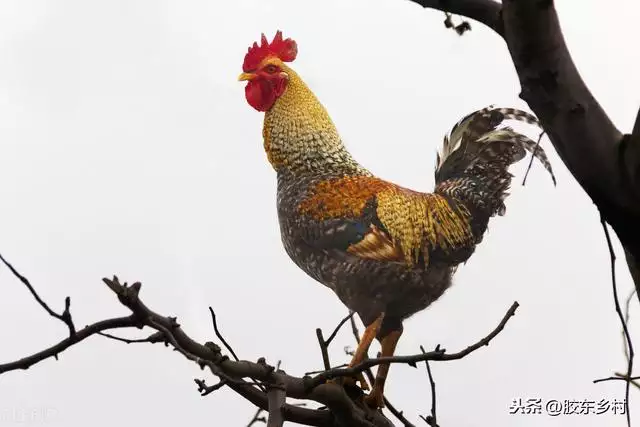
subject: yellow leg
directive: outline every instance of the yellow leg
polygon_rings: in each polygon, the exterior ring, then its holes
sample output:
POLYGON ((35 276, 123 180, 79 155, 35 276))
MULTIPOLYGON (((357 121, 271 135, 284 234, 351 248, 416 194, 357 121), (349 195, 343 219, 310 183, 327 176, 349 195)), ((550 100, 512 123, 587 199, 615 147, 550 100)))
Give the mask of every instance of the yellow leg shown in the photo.
MULTIPOLYGON (((349 363, 348 367, 356 366, 364 360, 366 356, 370 346, 377 334, 384 318, 384 313, 382 313, 376 320, 366 327, 350 363, 349 363)), ((348 378, 342 378, 342 384, 354 384, 353 380, 359 381, 363 390, 367 391, 369 388, 363 374, 361 373, 352 379, 348 378)))
POLYGON ((364 360, 367 353, 371 344, 375 338, 379 330, 385 315, 383 312, 374 322, 367 326, 362 336, 357 348, 349 365, 350 368, 360 363, 364 360))
MULTIPOLYGON (((384 407, 384 387, 390 364, 382 364, 378 366, 375 380, 372 391, 365 398, 365 403, 375 408, 380 408, 384 407)), ((381 357, 388 357, 393 356, 398 340, 402 334, 402 330, 397 331, 392 331, 382 339, 381 346, 381 357)))

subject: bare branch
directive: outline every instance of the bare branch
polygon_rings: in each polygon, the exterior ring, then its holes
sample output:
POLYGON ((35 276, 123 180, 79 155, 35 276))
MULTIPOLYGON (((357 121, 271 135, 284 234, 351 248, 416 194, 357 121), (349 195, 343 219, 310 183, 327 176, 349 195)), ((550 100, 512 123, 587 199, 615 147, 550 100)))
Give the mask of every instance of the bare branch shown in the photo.
MULTIPOLYGON (((633 370, 634 351, 632 341, 628 330, 627 323, 621 309, 618 296, 615 269, 615 264, 616 256, 612 244, 607 225, 603 217, 601 217, 601 223, 603 228, 607 243, 611 261, 611 271, 613 292, 615 309, 619 317, 627 343, 627 347, 629 352, 627 373, 625 378, 630 378, 633 370)), ((629 402, 630 386, 631 380, 627 380, 625 387, 625 408, 627 423, 628 427, 631 427, 630 408, 629 402)))
POLYGON ((246 427, 251 427, 255 425, 253 424, 260 423, 266 423, 266 419, 263 415, 262 417, 261 415, 263 411, 262 409, 258 408, 253 417, 249 422, 246 427))
MULTIPOLYGON (((271 385, 283 384, 289 395, 294 398, 314 400, 329 407, 329 411, 309 409, 296 405, 283 404, 282 413, 285 420, 305 425, 328 427, 339 425, 348 425, 356 427, 392 427, 391 423, 382 414, 363 405, 359 406, 354 403, 340 386, 333 384, 323 384, 309 391, 306 379, 293 377, 281 371, 274 372, 274 368, 264 363, 254 363, 247 361, 232 361, 222 354, 220 347, 212 343, 199 344, 188 336, 181 328, 175 317, 162 316, 149 309, 139 298, 141 284, 137 282, 131 285, 123 284, 114 275, 113 279, 103 279, 104 283, 115 293, 119 301, 133 312, 130 316, 104 320, 85 327, 71 336, 44 350, 16 361, 0 365, 0 373, 27 368, 47 358, 55 356, 75 344, 91 336, 110 329, 151 327, 179 352, 202 367, 208 368, 222 380, 215 388, 226 385, 260 408, 266 410, 269 406, 267 394, 255 386, 266 382, 271 385), (250 377, 251 381, 243 380, 250 377)), ((11 271, 26 284, 30 282, 10 266, 11 271)), ((158 335, 154 335, 149 341, 156 341, 158 335)), ((37 295, 30 284, 33 296, 37 295)), ((118 341, 127 342, 126 338, 118 341)))
MULTIPOLYGON (((445 355, 444 350, 415 356, 401 356, 368 360, 353 368, 338 368, 327 371, 314 378, 309 377, 297 378, 267 364, 262 357, 257 363, 242 360, 234 361, 223 355, 219 346, 210 342, 203 344, 196 342, 185 333, 175 317, 163 316, 149 309, 140 299, 141 283, 123 284, 115 277, 102 280, 116 295, 121 304, 130 309, 132 314, 126 317, 104 320, 85 327, 70 337, 43 351, 17 361, 0 365, 0 373, 18 369, 25 369, 40 361, 57 354, 92 335, 97 335, 109 329, 150 327, 157 332, 144 340, 151 342, 164 342, 203 368, 208 368, 212 373, 220 378, 220 382, 208 388, 202 379, 197 381, 201 394, 208 394, 226 385, 262 410, 269 410, 273 425, 280 425, 279 413, 284 420, 306 425, 329 427, 344 425, 359 427, 393 427, 392 423, 381 413, 363 404, 354 402, 340 385, 318 381, 319 377, 327 378, 357 373, 381 363, 415 363, 421 360, 453 360, 461 357, 488 343, 504 326, 517 307, 515 302, 497 329, 477 343, 458 353, 445 355), (313 400, 326 406, 329 411, 310 409, 285 403, 287 395, 292 398, 313 400), (267 393, 257 387, 267 385, 267 393)), ((142 341, 126 339, 109 334, 102 334, 126 343, 142 341)))
POLYGON ((327 340, 324 339, 323 333, 321 329, 319 328, 316 329, 316 335, 320 347, 323 360, 324 369, 327 370, 331 368, 330 362, 328 354, 328 348, 331 343, 336 336, 339 331, 342 327, 348 320, 353 318, 355 312, 351 312, 341 320, 327 340))
POLYGON ((355 314, 355 312, 351 312, 341 320, 327 340, 325 342, 327 346, 331 344, 331 343, 338 333, 339 331, 345 323, 351 319, 352 319, 355 314))
POLYGON ((20 274, 0 253, 0 259, 18 279, 26 286, 34 298, 43 309, 51 316, 63 322, 68 328, 70 337, 76 333, 76 329, 70 312, 70 305, 71 301, 69 295, 65 299, 65 308, 63 312, 59 314, 52 310, 44 300, 39 295, 35 290, 27 278, 20 274))
POLYGON ((451 13, 444 11, 445 19, 444 24, 446 28, 453 29, 460 37, 466 32, 471 30, 470 22, 463 20, 460 24, 456 25, 453 22, 453 16, 451 13))
POLYGON ((623 374, 619 373, 615 373, 615 376, 604 378, 593 380, 594 385, 596 383, 611 381, 625 381, 629 382, 635 386, 636 388, 640 389, 640 384, 639 384, 634 381, 640 381, 640 376, 632 377, 628 377, 623 374))
POLYGON ((209 309, 212 320, 214 331, 219 340, 222 342, 225 347, 234 358, 237 362, 239 359, 234 351, 221 334, 218 329, 216 317, 214 310, 210 306, 209 309))
MULTIPOLYGON (((436 410, 436 389, 428 359, 425 362, 431 390, 431 415, 426 417, 420 416, 426 423, 432 427, 438 427, 437 421, 436 410)), ((420 349, 423 354, 426 353, 423 346, 420 346, 420 349)), ((437 345, 436 350, 440 347, 437 345)))
POLYGON ((97 332, 97 335, 103 336, 110 339, 128 344, 137 343, 156 343, 165 341, 163 334, 159 332, 155 332, 146 338, 134 339, 130 339, 117 336, 104 332, 97 332))
POLYGON ((509 320, 514 314, 519 304, 515 301, 505 315, 497 327, 485 337, 474 344, 456 353, 447 354, 445 349, 437 349, 426 353, 404 356, 379 357, 379 358, 365 360, 357 365, 345 368, 335 368, 324 372, 310 379, 307 387, 311 388, 315 387, 329 379, 346 376, 354 376, 364 371, 365 369, 385 363, 404 363, 416 367, 416 363, 429 360, 440 361, 458 360, 466 356, 481 347, 488 345, 492 339, 502 331, 509 320))
POLYGON ((284 383, 271 386, 270 387, 267 393, 268 401, 268 414, 267 427, 282 427, 285 420, 283 411, 286 401, 286 389, 284 383))
POLYGON ((168 340, 174 347, 188 358, 211 369, 213 373, 229 381, 228 386, 261 409, 268 409, 267 395, 252 384, 242 380, 242 378, 251 378, 257 382, 268 382, 283 383, 292 398, 314 400, 327 406, 331 411, 321 411, 288 405, 283 406, 283 414, 287 420, 307 425, 329 426, 334 424, 334 416, 337 422, 358 427, 390 426, 388 420, 376 412, 355 405, 340 386, 333 384, 323 384, 309 391, 306 386, 307 380, 290 376, 282 372, 273 372, 274 368, 264 363, 255 363, 247 361, 232 361, 222 355, 219 347, 212 343, 203 345, 196 342, 185 333, 175 319, 159 315, 147 307, 139 298, 140 282, 131 285, 121 284, 115 276, 113 279, 102 279, 116 294, 120 302, 131 310, 144 324, 169 335, 168 340))
MULTIPOLYGON (((625 301, 624 323, 628 328, 630 317, 630 308, 631 302, 633 298, 637 291, 635 289, 630 292, 625 301)), ((623 348, 626 359, 628 363, 630 360, 629 346, 628 345, 624 328, 622 328, 622 335, 624 342, 623 348)))
POLYGON ((194 379, 194 382, 198 385, 198 390, 203 397, 208 395, 228 384, 228 382, 226 379, 222 379, 217 383, 211 386, 207 385, 204 379, 194 379))
POLYGON ((410 0, 420 5, 425 8, 430 8, 439 10, 453 14, 460 15, 470 18, 482 23, 501 35, 503 34, 503 26, 500 17, 501 4, 492 0, 410 0))
POLYGON ((135 316, 122 317, 104 320, 97 322, 78 331, 73 335, 43 350, 13 362, 0 364, 0 374, 16 370, 25 370, 37 363, 51 357, 55 357, 68 348, 99 332, 112 329, 123 328, 137 327, 138 322, 135 316))
POLYGON ((327 370, 331 368, 328 352, 328 344, 324 339, 322 330, 318 327, 316 330, 316 335, 321 351, 323 362, 324 369, 327 370))

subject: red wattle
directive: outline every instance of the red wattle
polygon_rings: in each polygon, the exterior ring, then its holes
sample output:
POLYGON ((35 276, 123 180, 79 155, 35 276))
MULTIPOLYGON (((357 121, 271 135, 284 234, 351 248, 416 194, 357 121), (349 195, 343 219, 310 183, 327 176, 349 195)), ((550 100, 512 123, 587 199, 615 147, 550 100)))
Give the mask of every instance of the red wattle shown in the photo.
POLYGON ((270 82, 263 79, 254 79, 248 83, 245 89, 245 95, 248 103, 254 108, 259 111, 264 112, 268 110, 272 106, 276 99, 276 95, 270 82))

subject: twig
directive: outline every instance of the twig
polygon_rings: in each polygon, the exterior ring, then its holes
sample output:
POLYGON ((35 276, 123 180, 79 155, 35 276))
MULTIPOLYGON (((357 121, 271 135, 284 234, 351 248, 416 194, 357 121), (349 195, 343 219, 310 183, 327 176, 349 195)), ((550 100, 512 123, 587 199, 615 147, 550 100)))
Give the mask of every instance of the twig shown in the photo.
MULTIPOLYGON (((536 153, 540 144, 542 138, 545 133, 543 129, 539 136, 535 147, 533 153, 531 153, 531 156, 530 161, 527 167, 524 177, 523 176, 522 186, 525 186, 528 175, 532 167, 533 162, 535 157, 535 153, 536 153)), ((555 177, 552 175, 553 181, 555 186, 556 181, 555 177)))
POLYGON ((316 329, 316 336, 320 347, 323 360, 323 364, 326 371, 331 368, 330 361, 328 353, 328 348, 331 343, 336 336, 339 331, 342 327, 348 320, 353 318, 355 312, 351 312, 341 320, 327 340, 324 339, 322 330, 319 328, 316 329))
MULTIPOLYGON (((603 228, 606 239, 611 261, 611 272, 613 293, 615 308, 620 320, 626 340, 629 351, 627 373, 626 377, 627 379, 631 377, 633 370, 634 351, 632 342, 624 316, 621 309, 618 296, 615 269, 616 256, 613 247, 607 225, 603 216, 601 214, 601 224, 603 228)), ((630 407, 629 403, 630 389, 630 380, 627 380, 625 387, 625 406, 627 423, 628 427, 631 427, 630 407)))
POLYGON ((215 333, 218 338, 234 358, 237 362, 239 359, 235 353, 234 351, 221 334, 218 329, 215 312, 214 311, 211 306, 209 306, 209 310, 211 315, 214 331, 215 333))
POLYGON ((355 313, 356 312, 350 312, 348 315, 341 320, 332 333, 326 341, 325 343, 328 347, 338 333, 339 331, 342 327, 348 320, 352 319, 355 313))
POLYGON ((357 325, 354 318, 352 317, 349 318, 352 331, 352 333, 357 343, 359 343, 361 338, 360 335, 357 325))
POLYGON ((508 321, 514 314, 519 304, 515 301, 505 315, 497 327, 489 334, 474 344, 456 353, 446 354, 446 349, 439 349, 425 353, 406 356, 378 357, 378 358, 365 360, 357 365, 349 368, 335 368, 324 372, 312 378, 308 383, 308 387, 312 388, 323 383, 329 379, 346 376, 354 376, 368 368, 379 365, 383 363, 404 363, 414 367, 416 363, 428 360, 447 361, 461 359, 479 348, 488 345, 492 339, 502 331, 508 321))
MULTIPOLYGON (((429 426, 434 427, 438 427, 436 413, 436 388, 428 360, 425 360, 426 367, 430 384, 431 392, 431 415, 425 417, 421 415, 420 416, 429 426)), ((426 352, 421 344, 420 349, 423 354, 426 352)), ((436 348, 437 351, 439 349, 439 345, 436 348)))
POLYGON ((640 380, 640 376, 632 377, 625 377, 624 375, 620 374, 616 374, 616 376, 615 376, 593 380, 593 383, 598 383, 602 382, 619 380, 626 381, 636 381, 640 380))
POLYGON ((111 329, 137 327, 137 318, 133 315, 124 317, 114 318, 100 321, 85 327, 78 331, 73 335, 43 350, 31 355, 9 363, 0 364, 0 374, 11 371, 18 370, 25 370, 37 363, 51 357, 57 358, 58 354, 70 347, 99 332, 111 329))
POLYGON ((500 35, 503 35, 503 24, 500 15, 501 3, 491 0, 457 0, 453 1, 435 0, 411 0, 423 7, 435 9, 446 12, 471 18, 482 23, 492 29, 500 35))
POLYGON ((135 339, 130 339, 113 335, 109 333, 105 332, 97 332, 97 336, 98 335, 114 340, 126 343, 126 344, 139 343, 155 343, 159 342, 164 341, 164 337, 162 333, 156 332, 145 338, 135 339))
POLYGON ((198 386, 198 390, 203 397, 219 389, 228 384, 228 382, 226 379, 222 379, 217 383, 211 386, 207 385, 204 379, 194 379, 194 381, 198 386))
MULTIPOLYGON (((625 302, 625 308, 624 321, 628 328, 630 317, 630 305, 633 298, 637 291, 636 289, 633 289, 628 296, 625 302)), ((625 335, 624 330, 621 331, 624 342, 623 346, 625 357, 628 363, 630 358, 628 345, 627 344, 625 335)))
POLYGON ((470 31, 471 29, 470 23, 464 19, 459 25, 454 25, 452 18, 452 14, 447 11, 444 11, 445 17, 444 24, 446 28, 453 29, 461 37, 466 31, 470 31))
POLYGON ((0 259, 21 282, 26 286, 34 298, 45 311, 51 316, 63 322, 68 328, 70 337, 76 333, 76 329, 70 312, 70 307, 71 301, 69 295, 65 299, 65 308, 63 312, 59 314, 52 310, 44 300, 39 295, 35 290, 27 278, 20 274, 0 253, 0 259))
MULTIPOLYGON (((387 408, 392 415, 402 423, 403 427, 415 427, 415 425, 406 418, 403 411, 399 410, 393 405, 391 403, 386 397, 382 397, 387 408)), ((370 381, 373 385, 373 379, 369 378, 370 381)), ((371 372, 370 370, 366 371, 367 372, 371 372)))
POLYGON ((254 424, 259 423, 266 423, 266 421, 267 421, 265 417, 261 415, 263 411, 261 408, 258 408, 255 413, 253 417, 249 422, 246 427, 252 427, 254 424))
POLYGON ((323 336, 322 330, 318 327, 316 330, 316 335, 320 348, 323 361, 323 365, 325 370, 327 370, 331 368, 328 352, 328 346, 323 336))

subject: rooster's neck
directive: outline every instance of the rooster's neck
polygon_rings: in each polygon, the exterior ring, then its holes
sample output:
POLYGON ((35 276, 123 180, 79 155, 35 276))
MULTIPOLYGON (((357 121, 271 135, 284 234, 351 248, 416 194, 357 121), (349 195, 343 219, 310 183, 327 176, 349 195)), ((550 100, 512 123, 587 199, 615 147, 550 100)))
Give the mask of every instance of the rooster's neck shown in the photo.
POLYGON ((284 92, 265 115, 263 131, 264 147, 270 162, 276 171, 283 172, 323 174, 328 173, 368 173, 352 157, 345 147, 327 111, 312 92, 294 71, 286 66, 285 71, 289 77, 288 83, 284 92))

